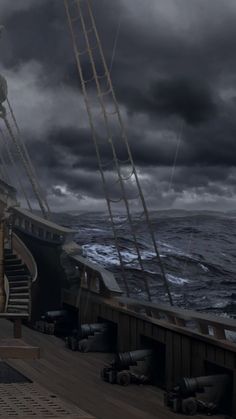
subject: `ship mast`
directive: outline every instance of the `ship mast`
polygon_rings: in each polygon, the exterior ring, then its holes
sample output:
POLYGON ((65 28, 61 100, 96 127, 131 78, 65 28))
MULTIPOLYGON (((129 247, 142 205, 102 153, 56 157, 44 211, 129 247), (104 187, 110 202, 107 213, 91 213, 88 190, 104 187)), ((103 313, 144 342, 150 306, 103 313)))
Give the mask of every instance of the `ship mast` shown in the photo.
MULTIPOLYGON (((22 164, 31 186, 44 218, 48 218, 50 211, 48 203, 44 195, 26 147, 24 142, 13 110, 8 97, 8 90, 7 83, 4 77, 0 75, 0 117, 3 121, 5 126, 5 130, 8 135, 9 136, 22 164)), ((0 133, 2 142, 7 152, 10 164, 16 169, 16 164, 5 134, 0 127, 0 133)), ((20 188, 30 210, 32 210, 31 205, 22 181, 20 177, 17 178, 20 188)), ((0 26, 0 38, 3 28, 3 26, 0 26)), ((4 169, 4 161, 2 166, 4 169)))
POLYGON ((90 0, 64 0, 65 7, 72 39, 73 47, 83 95, 87 112, 97 159, 106 199, 122 273, 127 295, 130 296, 130 288, 125 275, 125 262, 119 238, 119 232, 115 219, 113 206, 119 203, 123 205, 133 244, 136 255, 136 260, 141 271, 148 300, 152 300, 149 284, 145 274, 145 262, 141 252, 131 202, 128 195, 128 189, 131 184, 138 197, 155 256, 156 261, 160 269, 161 276, 170 304, 174 305, 168 282, 161 259, 157 243, 139 178, 134 162, 122 116, 116 96, 98 32, 90 0), (111 158, 109 162, 104 163, 101 151, 100 138, 102 129, 102 138, 106 140, 110 150, 111 158), (115 184, 111 187, 109 179, 110 173, 107 169, 109 165, 117 175, 115 184), (119 199, 113 199, 114 191, 118 186, 119 192, 119 199), (126 156, 125 162, 118 156, 122 154, 126 156), (96 98, 90 93, 94 86, 96 98), (88 65, 91 70, 88 76, 88 65), (96 111, 99 107, 99 115, 96 111), (122 146, 122 153, 119 151, 122 146))

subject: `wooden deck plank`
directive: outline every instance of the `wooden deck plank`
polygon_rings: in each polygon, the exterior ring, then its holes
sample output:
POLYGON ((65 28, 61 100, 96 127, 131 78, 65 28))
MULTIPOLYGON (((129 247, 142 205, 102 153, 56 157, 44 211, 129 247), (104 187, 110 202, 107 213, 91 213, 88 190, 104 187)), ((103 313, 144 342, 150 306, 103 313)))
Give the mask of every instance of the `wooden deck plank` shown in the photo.
MULTIPOLYGON (((53 336, 45 335, 39 333, 23 327, 23 333, 25 340, 32 345, 36 345, 42 348, 42 355, 41 359, 27 362, 20 360, 13 360, 8 363, 32 380, 36 381, 41 385, 54 393, 57 393, 61 398, 73 403, 83 410, 99 419, 137 419, 141 418, 150 419, 176 419, 177 416, 165 407, 163 401, 163 392, 156 388, 151 386, 135 386, 123 387, 116 385, 111 385, 102 381, 100 377, 100 371, 104 364, 113 356, 104 354, 95 354, 91 353, 85 354, 71 351, 65 347, 64 342, 53 336)), ((11 329, 8 321, 1 321, 0 335, 5 334, 11 329)), ((178 415, 178 419, 188 419, 188 416, 178 415)), ((199 419, 200 415, 195 417, 199 419)))
POLYGON ((40 350, 39 348, 34 346, 28 345, 21 339, 13 338, 10 338, 6 339, 0 339, 0 358, 3 359, 36 359, 40 357, 40 350))

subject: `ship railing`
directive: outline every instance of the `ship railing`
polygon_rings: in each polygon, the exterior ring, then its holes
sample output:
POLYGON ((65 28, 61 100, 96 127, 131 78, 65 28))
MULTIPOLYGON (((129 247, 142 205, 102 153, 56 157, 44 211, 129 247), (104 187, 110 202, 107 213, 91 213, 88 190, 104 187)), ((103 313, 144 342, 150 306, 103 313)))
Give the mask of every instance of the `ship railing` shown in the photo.
POLYGON ((70 240, 74 236, 75 232, 74 230, 61 226, 51 221, 45 219, 39 216, 24 209, 17 207, 11 207, 12 220, 13 228, 20 232, 41 240, 58 245, 62 245, 66 242, 70 240))
POLYGON ((236 342, 236 320, 219 316, 197 312, 191 310, 172 307, 164 304, 144 302, 135 299, 123 297, 117 298, 115 303, 121 308, 143 315, 155 321, 155 319, 164 323, 197 332, 198 333, 221 340, 232 340, 236 342))
POLYGON ((83 257, 79 255, 71 255, 70 257, 78 271, 78 275, 80 279, 80 287, 88 290, 99 295, 109 297, 121 295, 122 292, 113 274, 105 269, 83 257))

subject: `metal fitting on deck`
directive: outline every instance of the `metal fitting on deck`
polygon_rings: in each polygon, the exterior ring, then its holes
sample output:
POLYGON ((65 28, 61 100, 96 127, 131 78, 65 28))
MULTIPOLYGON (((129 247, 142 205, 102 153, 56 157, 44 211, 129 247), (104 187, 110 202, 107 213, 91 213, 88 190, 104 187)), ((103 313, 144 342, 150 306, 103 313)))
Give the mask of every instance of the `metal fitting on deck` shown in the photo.
POLYGON ((230 385, 230 379, 229 375, 224 374, 220 375, 215 375, 192 378, 182 378, 173 389, 165 394, 164 401, 165 405, 175 412, 177 413, 181 412, 189 415, 193 415, 199 412, 207 413, 208 415, 217 412, 224 397, 226 395, 230 385))
POLYGON ((132 383, 139 384, 145 384, 150 382, 149 374, 147 374, 147 365, 151 358, 153 354, 153 350, 138 350, 136 351, 120 353, 116 354, 114 359, 109 366, 104 367, 101 372, 101 376, 103 380, 112 384, 116 383, 121 385, 126 386, 132 383), (139 364, 139 369, 133 371, 132 367, 138 366, 139 364), (140 363, 142 364, 140 368, 140 363))

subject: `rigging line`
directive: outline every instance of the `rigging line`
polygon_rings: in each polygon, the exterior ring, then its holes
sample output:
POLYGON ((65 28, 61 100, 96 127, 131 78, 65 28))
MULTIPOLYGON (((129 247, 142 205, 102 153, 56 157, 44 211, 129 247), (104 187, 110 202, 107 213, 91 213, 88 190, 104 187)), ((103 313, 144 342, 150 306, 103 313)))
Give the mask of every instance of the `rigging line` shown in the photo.
POLYGON ((9 173, 8 175, 8 173, 6 164, 3 158, 3 156, 4 155, 0 154, 0 157, 1 175, 3 182, 4 180, 8 183, 10 183, 9 173))
POLYGON ((121 15, 120 15, 117 28, 116 34, 113 47, 111 61, 109 70, 111 75, 111 73, 113 68, 113 67, 115 56, 117 48, 118 40, 120 34, 121 24, 121 15))
MULTIPOLYGON (((139 260, 139 265, 144 273, 143 263, 142 259, 137 242, 136 234, 134 228, 125 189, 124 184, 121 177, 120 169, 116 152, 110 131, 108 119, 108 114, 107 116, 106 109, 102 97, 101 87, 98 79, 97 74, 96 67, 93 54, 90 48, 90 44, 89 39, 86 32, 86 26, 82 11, 81 10, 80 4, 78 1, 78 9, 85 39, 89 52, 90 61, 95 79, 99 101, 101 107, 103 112, 104 120, 108 138, 108 143, 109 141, 111 147, 114 159, 116 165, 116 169, 118 174, 124 202, 129 222, 130 227, 134 241, 138 258, 139 260)), ((146 276, 144 274, 143 279, 147 295, 150 302, 151 300, 151 296, 149 287, 146 276)), ((111 91, 112 94, 112 88, 111 91)))
POLYGON ((102 60, 104 68, 106 72, 110 87, 111 87, 113 100, 116 107, 118 120, 121 128, 122 133, 122 137, 126 146, 129 158, 134 168, 134 173, 138 189, 141 199, 149 231, 156 254, 160 265, 162 280, 168 296, 170 304, 173 305, 172 295, 171 294, 169 284, 166 276, 164 267, 161 260, 153 229, 151 224, 151 220, 148 211, 145 199, 142 190, 138 175, 135 167, 131 151, 122 118, 119 107, 114 90, 110 75, 101 44, 100 38, 97 29, 93 13, 91 6, 90 1, 88 0, 86 4, 87 4, 89 13, 94 29, 95 34, 98 44, 98 46, 102 60))
MULTIPOLYGON (((101 97, 101 88, 98 80, 96 76, 96 68, 92 51, 90 51, 89 56, 96 82, 100 105, 103 111, 104 120, 107 132, 108 137, 108 141, 110 144, 116 165, 116 170, 118 174, 124 202, 127 214, 129 220, 129 224, 132 234, 134 241, 137 254, 139 260, 139 264, 143 272, 144 270, 143 263, 139 248, 137 243, 137 239, 130 210, 129 205, 127 198, 123 180, 122 179, 119 165, 115 147, 111 136, 109 124, 105 106, 101 97)), ((81 9, 78 5, 83 31, 87 45, 88 50, 90 46, 88 37, 86 35, 86 28, 83 16, 81 9)), ((143 279, 145 284, 146 291, 149 301, 151 301, 151 296, 149 286, 146 278, 144 275, 143 279)), ((105 71, 106 69, 108 80, 110 76, 106 67, 104 65, 105 71)), ((111 83, 110 88, 112 95, 113 93, 111 83)), ((100 41, 97 39, 98 43, 100 41)))
POLYGON ((32 178, 33 177, 39 192, 40 198, 45 206, 48 212, 49 215, 50 213, 50 209, 46 198, 42 189, 36 173, 35 169, 33 165, 26 146, 22 137, 21 132, 21 131, 18 124, 12 107, 8 98, 6 99, 11 116, 17 131, 18 137, 18 142, 23 151, 26 162, 28 164, 31 174, 32 178))
MULTIPOLYGON (((2 129, 0 127, 0 133, 2 141, 3 144, 6 149, 9 161, 13 167, 16 174, 17 174, 18 170, 12 153, 8 144, 8 142, 2 129)), ((24 187, 20 176, 15 176, 17 177, 17 181, 18 183, 23 196, 27 204, 30 211, 32 212, 32 208, 25 189, 24 187)))
POLYGON ((107 205, 113 233, 117 251, 120 264, 121 268, 121 275, 124 283, 127 296, 129 297, 130 293, 129 288, 124 269, 123 261, 119 245, 117 233, 115 228, 114 219, 111 207, 109 200, 109 196, 107 188, 106 180, 102 168, 101 163, 101 159, 99 147, 97 141, 97 137, 89 102, 86 84, 85 85, 84 81, 80 58, 77 53, 77 49, 76 40, 74 32, 72 23, 70 19, 70 13, 69 9, 68 0, 64 0, 64 4, 68 21, 75 57, 76 62, 78 71, 80 78, 82 90, 83 95, 88 115, 89 122, 92 134, 92 138, 94 145, 98 163, 99 170, 103 184, 107 205))
POLYGON ((26 160, 24 154, 22 154, 22 151, 17 139, 14 134, 8 119, 4 116, 2 117, 10 136, 17 150, 22 161, 22 163, 28 176, 30 182, 33 190, 38 201, 42 213, 45 219, 46 217, 47 219, 47 213, 44 206, 40 195, 34 178, 32 177, 30 171, 29 173, 29 168, 26 160))
POLYGON ((184 123, 184 121, 181 122, 181 123, 179 135, 178 134, 177 140, 176 149, 173 163, 172 168, 170 180, 169 184, 168 191, 170 191, 173 184, 173 181, 176 167, 179 151, 182 139, 184 123))
POLYGON ((10 184, 10 179, 7 167, 6 159, 5 161, 4 155, 1 151, 0 153, 0 163, 2 167, 1 168, 2 179, 6 181, 6 182, 10 184))
POLYGON ((124 165, 128 164, 132 165, 131 164, 129 157, 127 160, 124 160, 118 159, 118 162, 121 164, 119 165, 124 165))
POLYGON ((114 164, 114 160, 113 159, 109 161, 105 163, 106 162, 102 163, 101 164, 101 165, 104 169, 114 164))
POLYGON ((3 181, 4 179, 4 174, 2 169, 0 166, 0 176, 3 181))

